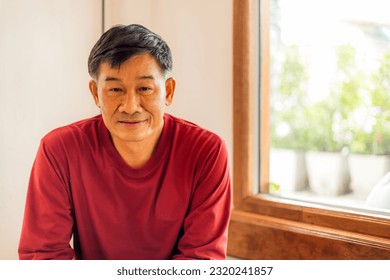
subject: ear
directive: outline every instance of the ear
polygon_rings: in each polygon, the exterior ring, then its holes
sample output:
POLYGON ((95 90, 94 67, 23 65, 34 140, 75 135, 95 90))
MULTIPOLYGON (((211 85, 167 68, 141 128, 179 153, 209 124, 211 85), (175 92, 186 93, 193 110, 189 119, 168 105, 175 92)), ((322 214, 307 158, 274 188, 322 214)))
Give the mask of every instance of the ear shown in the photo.
POLYGON ((98 89, 97 84, 95 80, 90 80, 89 84, 89 88, 95 102, 96 106, 100 108, 100 104, 98 94, 98 89))
POLYGON ((175 91, 176 83, 175 79, 172 77, 171 77, 167 79, 165 83, 166 94, 165 99, 165 103, 168 107, 172 103, 175 91))

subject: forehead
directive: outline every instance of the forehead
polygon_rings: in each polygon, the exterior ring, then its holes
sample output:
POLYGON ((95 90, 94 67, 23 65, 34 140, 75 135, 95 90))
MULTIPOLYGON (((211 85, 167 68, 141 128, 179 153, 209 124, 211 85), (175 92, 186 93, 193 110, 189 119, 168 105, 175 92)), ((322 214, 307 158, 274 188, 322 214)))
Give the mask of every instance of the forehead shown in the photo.
POLYGON ((133 78, 139 76, 153 76, 157 78, 163 75, 160 65, 154 57, 148 53, 142 53, 131 57, 118 66, 112 67, 109 62, 104 62, 100 65, 98 73, 98 80, 104 79, 108 76, 113 77, 117 77, 125 79, 128 78, 133 78))

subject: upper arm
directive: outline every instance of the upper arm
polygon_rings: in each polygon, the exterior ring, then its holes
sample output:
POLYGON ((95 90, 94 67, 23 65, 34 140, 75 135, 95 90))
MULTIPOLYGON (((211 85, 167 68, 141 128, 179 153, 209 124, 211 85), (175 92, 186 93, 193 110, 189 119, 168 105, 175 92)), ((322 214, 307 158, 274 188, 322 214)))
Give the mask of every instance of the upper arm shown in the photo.
POLYGON ((36 156, 31 173, 28 187, 25 208, 25 212, 19 246, 19 255, 20 259, 71 259, 75 256, 73 250, 70 246, 69 242, 71 238, 73 224, 71 198, 69 188, 67 181, 66 167, 64 164, 65 159, 54 152, 42 141, 36 156))

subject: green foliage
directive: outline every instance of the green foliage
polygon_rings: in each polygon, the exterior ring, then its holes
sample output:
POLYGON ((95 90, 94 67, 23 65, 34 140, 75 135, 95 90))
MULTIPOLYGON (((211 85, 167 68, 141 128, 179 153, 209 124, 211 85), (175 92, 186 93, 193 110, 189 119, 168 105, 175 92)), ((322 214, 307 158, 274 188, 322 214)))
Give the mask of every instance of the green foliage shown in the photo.
POLYGON ((274 193, 278 193, 280 189, 280 185, 277 184, 273 182, 270 182, 269 185, 269 193, 274 194, 274 193))
POLYGON ((353 137, 350 148, 351 152, 373 154, 390 154, 390 49, 383 57, 377 70, 371 76, 369 81, 370 85, 368 91, 368 100, 371 102, 366 102, 364 108, 366 113, 362 123, 355 124, 352 129, 353 137))
POLYGON ((306 72, 306 68, 302 61, 298 46, 292 46, 285 49, 285 55, 280 76, 281 81, 279 85, 279 91, 282 97, 286 98, 286 102, 289 99, 293 99, 298 105, 302 106, 306 95, 306 84, 308 77, 306 72))
POLYGON ((337 79, 331 88, 331 90, 327 106, 329 113, 329 121, 333 127, 328 132, 328 136, 327 141, 329 141, 326 151, 339 151, 345 147, 348 147, 353 137, 351 130, 350 123, 351 114, 360 107, 363 103, 367 80, 365 72, 360 69, 356 64, 356 51, 354 47, 348 44, 346 45, 341 45, 336 48, 337 68, 337 79))
POLYGON ((306 71, 306 67, 303 63, 297 46, 289 46, 285 50, 280 76, 280 82, 278 86, 278 93, 273 100, 271 127, 271 142, 273 147, 293 149, 304 149, 307 142, 307 123, 304 109, 307 97, 307 89, 306 89, 308 77, 306 71), (285 133, 280 133, 281 128, 285 130, 285 133))
POLYGON ((310 128, 310 133, 306 144, 307 150, 322 151, 339 151, 342 149, 342 145, 341 145, 335 140, 333 130, 333 121, 335 110, 334 106, 331 104, 330 100, 325 100, 315 104, 311 106, 306 109, 307 119, 309 120, 310 128))
POLYGON ((390 154, 390 50, 386 53, 381 61, 377 71, 369 75, 356 64, 356 49, 350 45, 343 45, 336 48, 337 66, 337 78, 331 87, 328 98, 314 103, 310 103, 307 94, 308 74, 298 47, 292 46, 285 49, 284 57, 282 62, 277 94, 272 96, 271 145, 276 148, 283 148, 305 150, 338 151, 348 146, 351 152, 374 154, 390 154))

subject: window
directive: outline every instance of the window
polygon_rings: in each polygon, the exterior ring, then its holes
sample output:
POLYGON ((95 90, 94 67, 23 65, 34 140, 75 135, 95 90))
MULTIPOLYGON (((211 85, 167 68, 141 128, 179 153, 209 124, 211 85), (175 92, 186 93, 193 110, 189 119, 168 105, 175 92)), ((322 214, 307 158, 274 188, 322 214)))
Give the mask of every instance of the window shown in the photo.
POLYGON ((306 0, 270 0, 270 38, 269 42, 270 54, 270 145, 270 191, 275 195, 301 200, 306 200, 363 210, 378 211, 390 214, 390 20, 385 12, 388 5, 387 1, 381 0, 370 1, 332 0, 317 2, 306 0))
POLYGON ((390 259, 390 219, 380 214, 364 214, 348 209, 341 210, 335 207, 294 200, 269 194, 270 189, 270 176, 271 122, 270 93, 272 86, 271 80, 270 23, 270 0, 234 0, 233 50, 234 93, 233 95, 234 113, 233 180, 234 186, 234 208, 230 225, 228 255, 246 259, 390 259), (259 48, 256 34, 259 26, 261 47, 259 48), (258 21, 258 8, 260 8, 260 25, 258 21), (260 119, 259 126, 255 123, 260 119), (257 192, 260 185, 261 193, 257 192), (260 152, 260 157, 255 156, 260 152))

